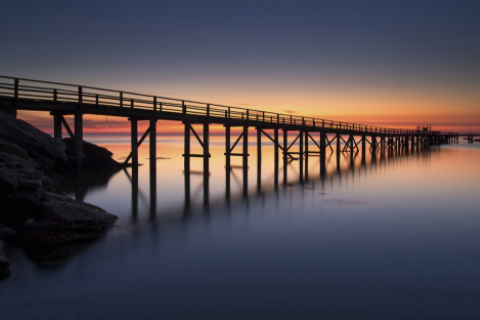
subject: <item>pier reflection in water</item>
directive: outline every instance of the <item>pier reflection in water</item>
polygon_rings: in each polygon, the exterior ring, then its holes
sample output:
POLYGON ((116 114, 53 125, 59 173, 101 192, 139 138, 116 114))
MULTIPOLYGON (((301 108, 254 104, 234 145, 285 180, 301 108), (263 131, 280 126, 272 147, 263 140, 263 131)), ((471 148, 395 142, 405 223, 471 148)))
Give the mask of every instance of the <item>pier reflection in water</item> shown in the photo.
POLYGON ((175 160, 175 154, 168 154, 171 158, 161 158, 158 171, 150 171, 147 166, 134 167, 123 170, 131 188, 131 221, 136 222, 139 215, 139 199, 145 210, 140 214, 145 217, 149 216, 150 220, 154 220, 166 212, 186 217, 191 213, 198 211, 208 212, 211 205, 217 207, 229 207, 232 202, 244 200, 257 196, 264 197, 293 186, 318 185, 341 183, 349 180, 360 179, 364 176, 385 167, 395 171, 395 166, 400 165, 409 159, 428 159, 431 152, 440 149, 422 148, 418 147, 413 151, 388 148, 375 150, 358 148, 355 152, 336 152, 332 149, 327 151, 324 162, 318 154, 309 154, 307 143, 303 163, 296 159, 290 159, 279 166, 271 163, 276 158, 265 146, 260 153, 258 148, 251 154, 256 154, 256 158, 250 159, 255 165, 230 164, 229 168, 217 159, 223 156, 221 147, 211 147, 210 150, 217 161, 212 167, 212 171, 205 171, 194 168, 187 172, 180 162, 175 160), (183 192, 183 201, 172 201, 172 196, 183 192), (167 187, 173 187, 171 183, 174 179, 178 180, 176 189, 167 187), (183 190, 178 190, 178 182, 183 182, 183 190), (142 175, 143 187, 139 185, 139 175, 142 175), (213 193, 209 188, 212 183, 214 187, 213 193), (226 174, 220 174, 223 168, 226 174), (159 191, 157 184, 162 187, 159 191), (156 207, 160 203, 160 209, 156 207))

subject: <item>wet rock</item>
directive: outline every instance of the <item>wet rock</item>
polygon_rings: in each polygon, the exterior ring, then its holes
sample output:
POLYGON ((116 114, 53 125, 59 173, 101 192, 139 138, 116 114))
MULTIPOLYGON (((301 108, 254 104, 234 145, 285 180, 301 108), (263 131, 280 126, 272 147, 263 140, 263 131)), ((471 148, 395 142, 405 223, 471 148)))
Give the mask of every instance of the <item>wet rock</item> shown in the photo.
POLYGON ((0 240, 7 242, 16 239, 17 235, 17 233, 13 230, 10 228, 0 225, 0 240))
POLYGON ((13 154, 11 154, 0 152, 0 190, 4 191, 9 190, 15 190, 22 187, 25 188, 35 189, 42 186, 41 180, 43 176, 43 172, 37 170, 32 162, 13 154))
POLYGON ((61 245, 61 244, 95 240, 101 236, 107 228, 111 226, 117 217, 96 206, 75 200, 68 197, 46 192, 43 197, 43 202, 39 205, 39 209, 35 217, 26 221, 20 232, 23 243, 29 247, 43 247, 61 245))
POLYGON ((4 245, 2 241, 0 239, 0 279, 7 277, 10 275, 10 263, 5 254, 4 255, 3 247, 4 245))
MULTIPOLYGON (((113 154, 107 149, 85 141, 83 141, 83 150, 85 157, 84 168, 88 170, 95 170, 102 169, 100 170, 118 171, 125 166, 111 158, 113 154)), ((64 138, 63 141, 66 146, 65 152, 68 157, 69 161, 69 167, 74 168, 75 165, 74 160, 75 155, 74 142, 71 138, 64 138)))
MULTIPOLYGON (((25 122, 14 118, 0 110, 0 239, 7 241, 17 238, 25 245, 27 252, 33 252, 32 257, 42 259, 54 259, 65 256, 72 251, 72 244, 96 239, 102 235, 108 227, 112 225, 117 217, 98 207, 53 193, 64 179, 57 173, 65 169, 67 157, 65 151, 66 146, 61 140, 53 138, 25 122)), ((85 142, 84 147, 89 166, 99 168, 100 172, 112 170, 118 170, 123 166, 111 158, 111 154, 108 150, 85 142)), ((2 251, 0 263, 0 274, 9 274, 9 264, 2 251)))
POLYGON ((57 163, 66 161, 66 156, 64 152, 65 146, 61 140, 53 138, 47 134, 41 131, 24 121, 17 119, 1 111, 0 120, 0 151, 21 157, 27 156, 35 161, 33 163, 37 170, 39 170, 51 176, 55 175, 57 163))

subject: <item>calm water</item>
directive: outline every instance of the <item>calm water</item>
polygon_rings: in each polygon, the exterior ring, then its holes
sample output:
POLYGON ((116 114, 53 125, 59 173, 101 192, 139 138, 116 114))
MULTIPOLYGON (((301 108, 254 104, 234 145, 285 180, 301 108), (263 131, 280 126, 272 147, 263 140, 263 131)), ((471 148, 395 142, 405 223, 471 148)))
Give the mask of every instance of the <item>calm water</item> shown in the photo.
MULTIPOLYGON (((329 157, 326 179, 319 179, 319 158, 309 157, 308 181, 300 183, 298 160, 288 166, 287 184, 283 184, 283 170, 281 165, 278 191, 274 187, 272 146, 265 142, 260 184, 257 179, 256 152, 253 144, 250 153, 247 188, 243 188, 242 168, 234 168, 231 175, 230 194, 226 193, 223 148, 220 142, 213 141, 208 197, 204 193, 204 180, 201 159, 193 159, 189 192, 185 191, 181 142, 173 140, 158 145, 158 165, 156 189, 150 187, 147 144, 140 150, 140 162, 146 163, 138 171, 138 191, 135 173, 121 171, 110 177, 97 177, 95 185, 72 186, 67 194, 100 206, 119 216, 118 222, 102 239, 79 250, 63 262, 48 266, 33 263, 20 249, 8 248, 12 263, 12 276, 0 283, 0 319, 420 319, 480 319, 480 145, 445 146, 414 154, 366 160, 362 166, 360 154, 352 160, 342 155, 339 167, 334 154, 329 157), (156 201, 151 201, 152 193, 156 194, 156 201)), ((127 146, 120 144, 106 145, 119 160, 128 154, 127 146)), ((239 158, 232 161, 236 166, 242 162, 239 158)))

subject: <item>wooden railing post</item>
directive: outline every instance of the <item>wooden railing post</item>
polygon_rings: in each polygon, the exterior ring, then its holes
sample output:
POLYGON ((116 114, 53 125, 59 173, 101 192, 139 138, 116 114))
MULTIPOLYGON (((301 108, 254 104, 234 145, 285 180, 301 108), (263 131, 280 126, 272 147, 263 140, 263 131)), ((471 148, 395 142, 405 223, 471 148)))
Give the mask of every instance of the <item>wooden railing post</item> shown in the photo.
POLYGON ((134 99, 131 99, 131 107, 133 110, 134 106, 134 99))
POLYGON ((157 97, 153 97, 153 110, 156 111, 157 111, 157 97))
POLYGON ((185 116, 187 112, 186 111, 186 106, 184 101, 182 99, 182 112, 185 116))
POLYGON ((83 90, 82 86, 79 86, 78 89, 78 103, 81 104, 83 103, 83 90))
POLYGON ((14 81, 14 98, 16 101, 19 97, 19 81, 20 80, 16 79, 14 81))
POLYGON ((207 118, 210 117, 210 104, 207 104, 207 118))
POLYGON ((119 99, 119 103, 120 107, 123 107, 123 92, 120 92, 119 99))
POLYGON ((53 101, 56 102, 57 102, 57 89, 54 89, 53 92, 53 101))

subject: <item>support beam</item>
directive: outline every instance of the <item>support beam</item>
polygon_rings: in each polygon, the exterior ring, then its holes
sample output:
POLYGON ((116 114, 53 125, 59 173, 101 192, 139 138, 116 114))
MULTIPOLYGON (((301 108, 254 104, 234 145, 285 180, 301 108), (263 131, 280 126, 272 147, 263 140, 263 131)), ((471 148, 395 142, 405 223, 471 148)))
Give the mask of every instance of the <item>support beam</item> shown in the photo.
POLYGON ((242 159, 243 171, 243 192, 244 196, 248 196, 248 129, 248 125, 243 126, 243 155, 242 159))
POLYGON ((184 175, 185 183, 184 181, 185 193, 185 208, 189 208, 190 206, 190 123, 184 122, 184 155, 183 153, 184 161, 184 175))
POLYGON ((75 135, 68 124, 63 116, 63 114, 60 118, 61 121, 63 125, 67 131, 70 137, 74 142, 75 140, 75 135))
MULTIPOLYGON (((256 129, 257 133, 257 192, 260 193, 261 191, 261 169, 262 151, 261 138, 262 132, 261 128, 257 127, 256 129)), ((276 145, 275 148, 277 148, 276 145)))
POLYGON ((156 125, 157 119, 153 117, 150 120, 150 128, 149 132, 150 134, 149 138, 150 164, 150 215, 151 219, 155 219, 156 215, 156 188, 157 166, 156 140, 156 125))
POLYGON ((209 150, 209 123, 205 122, 203 125, 203 162, 204 184, 204 206, 208 208, 209 202, 209 177, 210 173, 209 168, 209 159, 210 155, 209 150))
POLYGON ((150 167, 150 171, 151 175, 155 177, 156 180, 156 170, 157 172, 156 166, 157 162, 156 141, 156 127, 157 119, 152 117, 150 120, 149 133, 149 139, 150 167))
POLYGON ((275 188, 278 188, 278 184, 279 164, 279 150, 278 128, 275 128, 274 131, 274 176, 274 182, 275 188))
POLYGON ((288 163, 287 158, 288 142, 288 131, 285 129, 283 129, 283 146, 284 144, 283 153, 283 184, 287 184, 287 169, 288 163))
POLYGON ((190 123, 185 123, 184 121, 184 155, 183 153, 184 161, 184 167, 185 175, 190 175, 190 123))
POLYGON ((326 144, 327 136, 325 132, 323 130, 320 134, 320 174, 321 178, 324 178, 326 174, 326 144))
POLYGON ((363 165, 365 165, 366 161, 366 136, 364 135, 361 136, 362 152, 362 160, 361 160, 363 165))
POLYGON ((308 181, 309 179, 308 175, 309 163, 309 135, 308 131, 305 131, 305 140, 304 144, 305 152, 305 181, 308 181))
POLYGON ((338 132, 336 135, 336 140, 337 144, 336 153, 337 167, 337 171, 340 171, 340 156, 341 150, 340 146, 341 136, 338 132))
POLYGON ((231 159, 230 155, 231 151, 230 144, 230 125, 226 124, 228 125, 225 125, 225 159, 226 185, 226 199, 229 200, 230 196, 230 185, 231 165, 231 159))
POLYGON ((300 159, 299 168, 299 178, 300 182, 303 182, 304 166, 303 160, 304 156, 303 151, 304 153, 304 147, 303 142, 304 134, 303 130, 300 130, 299 137, 299 161, 300 159))
POLYGON ((81 173, 83 169, 84 156, 83 147, 83 115, 80 109, 81 108, 77 108, 74 118, 75 130, 75 151, 76 161, 77 173, 81 173))
POLYGON ((62 139, 62 120, 63 116, 60 114, 55 114, 54 112, 53 116, 54 120, 54 138, 61 139, 62 139))
POLYGON ((131 144, 132 164, 134 167, 138 166, 138 145, 137 141, 138 137, 137 126, 137 120, 133 118, 130 118, 131 128, 131 144))
POLYGON ((371 139, 372 157, 372 162, 375 162, 377 158, 377 139, 375 135, 372 135, 371 139))

